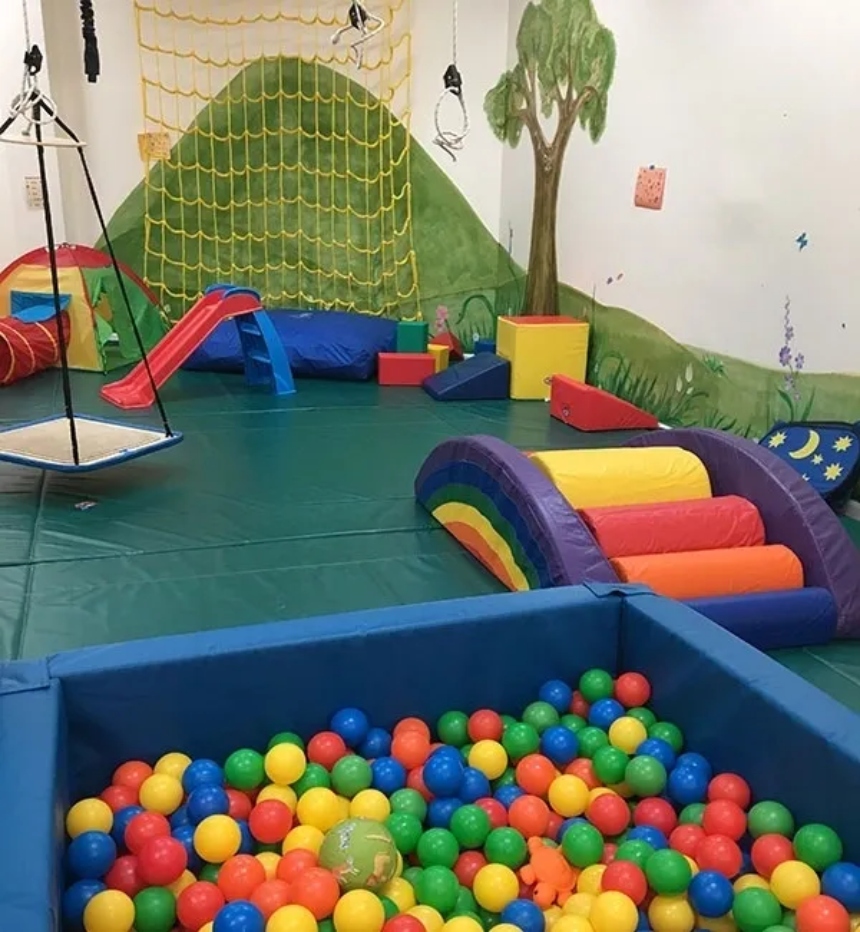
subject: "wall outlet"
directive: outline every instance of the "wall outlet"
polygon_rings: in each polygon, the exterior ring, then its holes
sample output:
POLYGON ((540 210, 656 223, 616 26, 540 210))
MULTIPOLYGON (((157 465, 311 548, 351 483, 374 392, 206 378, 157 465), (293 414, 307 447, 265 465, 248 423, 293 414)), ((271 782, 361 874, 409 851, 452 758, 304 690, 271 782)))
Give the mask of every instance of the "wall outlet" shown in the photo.
POLYGON ((41 182, 39 177, 25 177, 25 193, 28 210, 41 210, 44 205, 41 186, 41 182))

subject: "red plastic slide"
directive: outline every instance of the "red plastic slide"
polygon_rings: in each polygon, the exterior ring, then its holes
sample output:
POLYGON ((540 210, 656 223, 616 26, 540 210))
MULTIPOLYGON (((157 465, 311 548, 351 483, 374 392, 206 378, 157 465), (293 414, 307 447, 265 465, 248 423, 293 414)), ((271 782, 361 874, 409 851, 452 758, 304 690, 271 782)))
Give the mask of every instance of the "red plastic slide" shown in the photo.
MULTIPOLYGON (((259 294, 249 289, 223 288, 208 292, 189 310, 148 356, 149 366, 156 385, 160 389, 224 319, 255 312, 262 310, 259 294)), ((122 409, 147 408, 154 403, 154 393, 144 365, 142 361, 122 380, 103 387, 100 393, 103 399, 122 409)))

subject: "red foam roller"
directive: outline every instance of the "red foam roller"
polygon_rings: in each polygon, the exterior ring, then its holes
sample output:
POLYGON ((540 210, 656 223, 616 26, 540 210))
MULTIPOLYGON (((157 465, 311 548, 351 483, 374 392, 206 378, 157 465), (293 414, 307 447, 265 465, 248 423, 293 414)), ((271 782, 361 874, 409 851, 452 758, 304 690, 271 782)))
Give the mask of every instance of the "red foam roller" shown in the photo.
POLYGON ((750 501, 738 496, 724 496, 715 498, 641 505, 600 507, 582 510, 580 514, 608 558, 759 546, 765 544, 765 529, 757 508, 750 501))

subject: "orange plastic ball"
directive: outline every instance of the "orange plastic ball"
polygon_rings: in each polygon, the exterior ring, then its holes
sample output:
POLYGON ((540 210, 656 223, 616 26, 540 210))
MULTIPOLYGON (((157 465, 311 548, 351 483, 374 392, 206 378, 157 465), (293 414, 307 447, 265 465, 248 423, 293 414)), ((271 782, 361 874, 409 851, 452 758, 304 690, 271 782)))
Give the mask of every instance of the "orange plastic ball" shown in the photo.
POLYGON ((308 909, 318 921, 330 917, 340 896, 340 888, 337 880, 331 872, 320 867, 316 867, 308 870, 299 875, 291 886, 292 901, 308 909))
POLYGON ((115 771, 111 782, 116 785, 127 787, 136 791, 139 791, 141 785, 147 778, 153 774, 153 768, 148 764, 142 761, 128 761, 118 767, 115 771))
POLYGON ((394 738, 401 734, 408 732, 418 732, 424 735, 430 741, 431 733, 429 726, 422 719, 415 717, 408 717, 399 721, 395 726, 392 733, 394 738))
POLYGON ((303 873, 318 866, 318 856, 308 849, 298 848, 286 852, 281 858, 277 866, 276 877, 290 884, 294 883, 303 873))
POLYGON ((408 771, 423 765, 431 752, 431 743, 429 737, 421 729, 401 731, 393 737, 391 749, 391 756, 401 763, 408 771))
POLYGON ((228 903, 238 900, 248 900, 256 889, 266 882, 266 874, 264 866, 253 855, 237 855, 224 862, 218 874, 217 885, 228 903))
POLYGON ((537 837, 544 837, 547 833, 550 815, 550 809, 544 800, 537 796, 529 795, 524 795, 515 799, 508 809, 508 821, 510 826, 518 831, 526 838, 537 837))
POLYGON ((797 932, 850 932, 851 926, 851 921, 849 913, 841 903, 830 897, 823 895, 819 895, 808 898, 798 906, 795 916, 797 932))
POLYGON ((600 780, 595 774, 592 762, 589 758, 577 758, 568 765, 565 769, 565 774, 577 776, 585 783, 590 790, 600 787, 602 785, 600 780))
POLYGON ((546 796, 550 786, 556 776, 556 768, 548 758, 539 754, 530 754, 520 760, 517 764, 515 772, 516 782, 527 794, 542 797, 546 796))
POLYGON ((264 919, 268 920, 272 914, 282 907, 288 905, 291 901, 291 887, 284 880, 272 879, 264 882, 255 889, 250 897, 250 902, 258 908, 263 915, 264 919))

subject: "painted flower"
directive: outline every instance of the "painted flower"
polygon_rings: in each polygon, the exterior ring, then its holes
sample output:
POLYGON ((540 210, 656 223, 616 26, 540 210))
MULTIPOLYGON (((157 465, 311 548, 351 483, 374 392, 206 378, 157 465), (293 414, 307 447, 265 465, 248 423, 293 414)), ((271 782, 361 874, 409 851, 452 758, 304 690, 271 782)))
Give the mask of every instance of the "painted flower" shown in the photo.
POLYGON ((687 383, 691 383, 693 378, 693 368, 692 363, 689 363, 686 368, 685 373, 685 379, 687 383))
POLYGON ((794 363, 795 370, 799 372, 802 370, 805 364, 805 357, 802 353, 798 353, 795 358, 794 363))
POLYGON ((792 352, 790 346, 784 345, 779 352, 779 362, 782 367, 787 367, 791 365, 792 359, 792 352))
POLYGON ((784 334, 786 343, 790 343, 794 339, 795 333, 794 327, 787 323, 784 330, 784 334))

